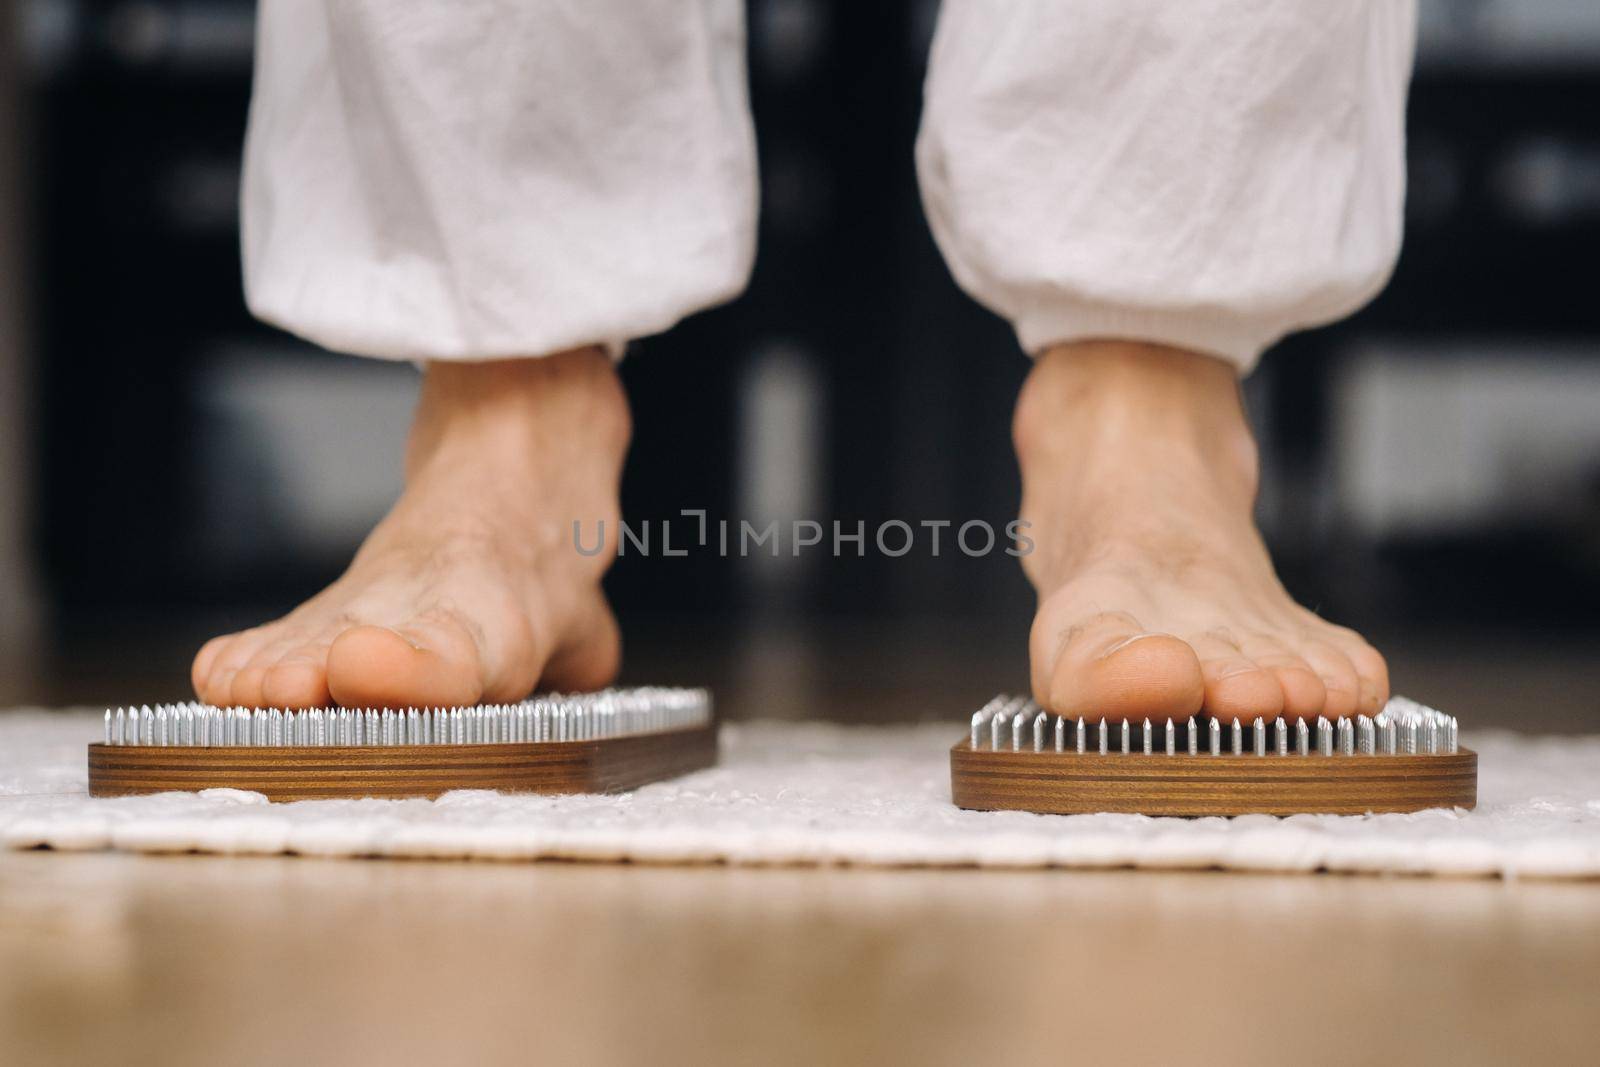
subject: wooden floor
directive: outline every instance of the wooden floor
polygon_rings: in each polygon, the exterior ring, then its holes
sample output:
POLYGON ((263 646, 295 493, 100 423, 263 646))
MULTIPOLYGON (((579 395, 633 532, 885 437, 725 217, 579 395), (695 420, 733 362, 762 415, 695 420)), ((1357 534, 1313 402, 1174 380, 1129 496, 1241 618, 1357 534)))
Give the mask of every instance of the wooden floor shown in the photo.
POLYGON ((72 855, 0 852, 0 1063, 20 1064, 887 1062, 1016 1064, 1129 1058, 1145 1062, 1600 1063, 1600 886, 1585 884, 1216 874, 673 868, 72 855))

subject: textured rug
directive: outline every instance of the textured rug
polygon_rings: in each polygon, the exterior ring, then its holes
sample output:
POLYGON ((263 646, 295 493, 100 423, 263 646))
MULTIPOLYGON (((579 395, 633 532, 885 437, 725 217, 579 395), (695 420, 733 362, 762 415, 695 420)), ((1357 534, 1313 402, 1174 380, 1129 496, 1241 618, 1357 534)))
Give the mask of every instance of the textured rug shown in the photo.
POLYGON ((1600 737, 1555 739, 1482 732, 1463 739, 1480 753, 1480 805, 1476 811, 1443 810, 1407 815, 1163 819, 1124 815, 1051 816, 961 811, 949 803, 948 748, 962 734, 963 724, 867 728, 814 724, 758 723, 725 726, 721 767, 617 796, 532 797, 467 790, 425 800, 308 801, 274 806, 256 794, 228 790, 110 799, 87 798, 84 744, 100 735, 100 719, 84 713, 0 712, 0 843, 11 848, 518 860, 549 859, 686 863, 1059 867, 1223 868, 1262 871, 1333 871, 1570 878, 1600 877, 1600 737))

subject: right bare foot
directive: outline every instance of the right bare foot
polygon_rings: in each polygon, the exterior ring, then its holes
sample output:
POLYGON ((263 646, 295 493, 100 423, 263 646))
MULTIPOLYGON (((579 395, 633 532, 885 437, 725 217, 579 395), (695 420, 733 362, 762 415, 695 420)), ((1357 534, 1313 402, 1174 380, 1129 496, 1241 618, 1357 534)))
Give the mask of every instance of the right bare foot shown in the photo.
POLYGON ((330 704, 367 707, 448 706, 520 699, 538 687, 587 691, 612 680, 620 662, 620 634, 599 585, 611 554, 584 555, 576 550, 571 524, 580 519, 588 532, 599 519, 613 532, 619 520, 618 484, 631 427, 625 395, 609 358, 592 348, 540 359, 479 363, 435 363, 427 369, 406 455, 406 487, 400 499, 364 542, 346 573, 325 590, 277 621, 209 641, 193 660, 192 679, 197 695, 208 704, 305 709, 330 704))

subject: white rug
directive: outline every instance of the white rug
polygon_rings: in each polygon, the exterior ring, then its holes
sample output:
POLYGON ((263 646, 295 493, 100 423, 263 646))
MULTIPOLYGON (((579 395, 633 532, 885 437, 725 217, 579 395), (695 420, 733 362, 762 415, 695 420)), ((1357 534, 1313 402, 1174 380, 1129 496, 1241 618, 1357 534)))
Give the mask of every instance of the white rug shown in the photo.
POLYGON ((100 735, 99 718, 81 713, 0 712, 0 843, 12 848, 361 856, 698 863, 1065 867, 1225 868, 1264 871, 1358 871, 1572 878, 1600 876, 1600 737, 1554 739, 1488 732, 1464 739, 1481 754, 1479 809, 1360 817, 1323 816, 1163 819, 1124 815, 1059 816, 961 811, 949 803, 948 748, 962 733, 963 724, 876 728, 764 723, 729 726, 724 730, 722 766, 619 796, 531 797, 468 790, 424 800, 309 801, 271 806, 260 795, 227 790, 113 799, 87 798, 84 744, 100 735))

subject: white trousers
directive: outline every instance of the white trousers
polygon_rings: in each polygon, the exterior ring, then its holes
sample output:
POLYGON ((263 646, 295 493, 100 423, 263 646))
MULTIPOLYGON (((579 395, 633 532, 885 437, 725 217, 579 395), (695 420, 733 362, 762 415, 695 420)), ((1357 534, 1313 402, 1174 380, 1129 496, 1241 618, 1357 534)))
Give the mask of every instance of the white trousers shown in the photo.
MULTIPOLYGON (((243 190, 243 248, 247 299, 254 314, 331 349, 393 359, 479 359, 542 355, 598 342, 614 349, 741 292, 753 261, 757 204, 756 162, 745 80, 742 0, 262 0, 243 190)), ((1012 322, 1025 351, 1089 337, 1151 340, 1216 355, 1245 370, 1281 335, 1348 315, 1382 288, 1400 248, 1404 186, 1403 113, 1414 38, 1414 0, 944 0, 933 48, 916 155, 926 214, 951 271, 967 293, 1012 322)))

